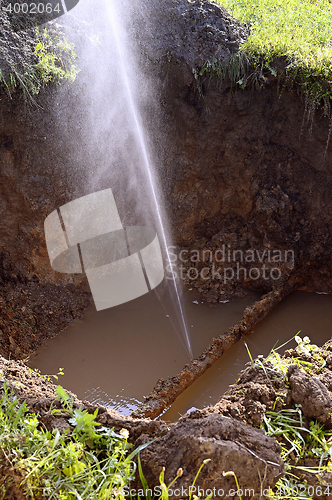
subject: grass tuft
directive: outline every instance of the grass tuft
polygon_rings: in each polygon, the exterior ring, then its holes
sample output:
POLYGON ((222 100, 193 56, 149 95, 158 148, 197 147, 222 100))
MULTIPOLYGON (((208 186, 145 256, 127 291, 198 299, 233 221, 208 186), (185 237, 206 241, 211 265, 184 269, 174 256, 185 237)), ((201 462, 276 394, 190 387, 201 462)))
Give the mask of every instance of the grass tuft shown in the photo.
MULTIPOLYGON (((310 420, 303 415, 301 405, 287 406, 287 399, 285 394, 277 394, 273 411, 265 411, 262 427, 268 435, 276 438, 282 448, 281 456, 285 464, 286 473, 284 477, 279 480, 268 498, 282 500, 288 499, 297 500, 318 498, 314 494, 321 496, 329 495, 330 486, 324 482, 324 474, 332 474, 332 431, 316 420, 310 420), (281 407, 280 411, 274 411, 278 397, 281 407), (307 466, 309 460, 315 466, 307 466), (308 485, 306 478, 310 480, 308 485)), ((306 337, 302 338, 298 334, 293 337, 297 344, 296 348, 288 351, 281 357, 277 351, 285 346, 288 342, 277 348, 273 348, 265 359, 261 356, 254 360, 247 346, 251 367, 255 367, 263 371, 271 383, 277 379, 282 380, 287 384, 287 373, 289 366, 296 365, 307 373, 314 376, 320 372, 325 364, 322 351, 306 337)))
MULTIPOLYGON (((108 500, 112 498, 124 499, 122 490, 133 478, 136 467, 132 459, 144 446, 127 455, 129 447, 127 442, 128 432, 124 429, 117 434, 114 430, 102 426, 95 421, 97 411, 92 415, 81 408, 73 409, 70 399, 62 388, 58 388, 58 396, 63 402, 66 413, 70 418, 72 429, 61 433, 56 429, 50 431, 44 428, 36 415, 29 412, 25 402, 20 404, 12 392, 4 384, 0 405, 0 457, 2 470, 10 469, 7 477, 2 476, 0 483, 0 498, 8 498, 8 490, 13 477, 20 478, 18 488, 27 498, 34 499, 46 498, 50 500, 72 500, 76 499, 93 500, 108 500)), ((54 414, 60 410, 53 410, 54 414)))
POLYGON ((72 83, 79 72, 75 65, 76 54, 73 47, 64 36, 61 32, 51 36, 46 27, 42 32, 36 27, 36 44, 34 52, 34 62, 19 64, 13 59, 8 59, 6 71, 0 67, 0 85, 6 92, 10 98, 18 91, 22 93, 26 102, 29 103, 34 102, 34 96, 38 94, 42 88, 51 83, 58 84, 66 80, 72 83))
MULTIPOLYGON (((324 115, 331 119, 332 79, 332 3, 328 0, 218 0, 235 18, 250 26, 250 37, 240 46, 240 51, 225 62, 215 59, 207 62, 195 76, 209 76, 216 74, 222 79, 227 75, 233 84, 243 88, 250 83, 263 86, 269 83, 272 77, 282 77, 284 84, 292 88, 299 89, 305 98, 305 113, 306 119, 312 122, 314 113, 317 108, 322 108, 324 115)), ((332 121, 327 135, 329 140, 332 130, 332 121)))

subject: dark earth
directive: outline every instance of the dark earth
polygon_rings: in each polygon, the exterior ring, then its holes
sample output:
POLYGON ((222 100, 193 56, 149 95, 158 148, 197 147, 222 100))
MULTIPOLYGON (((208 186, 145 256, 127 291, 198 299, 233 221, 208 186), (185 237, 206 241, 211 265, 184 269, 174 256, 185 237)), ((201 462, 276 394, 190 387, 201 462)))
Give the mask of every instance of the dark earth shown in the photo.
MULTIPOLYGON (((332 145, 328 141, 330 122, 321 108, 310 114, 298 85, 285 86, 284 61, 276 61, 279 77, 267 74, 251 86, 239 91, 228 79, 222 81, 215 75, 197 75, 207 59, 227 60, 249 33, 249 28, 233 20, 221 7, 207 1, 168 0, 160 3, 148 2, 142 8, 144 19, 133 25, 141 57, 149 77, 153 77, 157 98, 145 112, 147 118, 154 112, 160 124, 148 131, 154 143, 175 242, 180 248, 217 251, 223 245, 232 250, 293 250, 294 261, 272 263, 280 270, 283 282, 293 275, 302 276, 300 289, 331 293, 332 195, 331 161, 332 145), (158 146, 160 137, 167 139, 168 149, 158 146)), ((85 193, 84 186, 77 183, 75 172, 88 166, 90 159, 83 148, 74 154, 67 142, 68 133, 80 139, 82 117, 75 106, 75 96, 82 84, 79 77, 72 87, 58 90, 49 85, 37 96, 38 106, 27 105, 19 94, 2 90, 0 96, 0 342, 2 376, 39 416, 46 426, 64 428, 69 425, 66 417, 59 421, 48 412, 55 396, 55 385, 28 369, 22 361, 46 339, 57 334, 77 317, 81 318, 92 299, 83 276, 58 274, 49 265, 43 229, 44 218, 59 206, 85 193), (57 119, 65 116, 63 132, 57 119)), ((262 368, 250 365, 215 407, 193 412, 173 425, 160 421, 124 417, 111 410, 99 407, 98 421, 117 430, 124 428, 130 430, 130 440, 136 446, 155 437, 160 438, 141 453, 143 468, 150 485, 158 484, 158 474, 165 465, 167 481, 173 479, 178 467, 185 469, 178 483, 188 487, 205 456, 213 459, 202 471, 200 487, 235 488, 234 476, 223 476, 231 467, 243 487, 259 488, 258 469, 266 485, 273 486, 283 472, 279 444, 259 429, 265 411, 278 408, 281 398, 289 409, 300 403, 307 419, 317 419, 328 429, 332 428, 331 418, 332 376, 331 345, 327 344, 320 354, 327 361, 320 373, 307 374, 296 367, 289 367, 286 381, 268 377, 262 368)), ((206 301, 214 302, 243 294, 250 287, 265 293, 279 287, 277 280, 247 279, 243 277, 227 284, 218 277, 187 283, 199 290, 206 301)), ((1 51, 2 66, 7 74, 11 64, 24 64, 33 60, 34 31, 21 40, 12 36, 1 14, 0 20, 5 31, 0 44, 11 43, 12 51, 1 51)), ((209 260, 205 263, 185 264, 200 270, 201 265, 211 268, 214 262, 223 269, 225 264, 209 260)), ((95 189, 109 187, 107 171, 95 189)), ((8 463, 1 468, 4 477, 8 476, 8 463)), ((92 411, 95 407, 84 401, 84 407, 92 411)), ((332 485, 330 475, 322 479, 332 485)))
MULTIPOLYGON (((327 431, 332 429, 331 407, 332 389, 332 344, 330 340, 321 348, 310 354, 300 354, 294 350, 286 351, 282 359, 291 361, 285 378, 275 370, 271 362, 262 360, 258 363, 248 363, 235 384, 231 386, 215 406, 193 411, 174 424, 146 419, 135 419, 123 416, 111 409, 93 405, 86 401, 81 402, 71 392, 75 407, 82 406, 92 414, 98 407, 97 421, 118 431, 125 427, 129 432, 129 441, 135 447, 158 438, 140 453, 144 473, 150 487, 157 486, 160 472, 164 466, 167 485, 175 476, 179 467, 183 468, 183 474, 177 481, 177 487, 187 488, 192 484, 198 468, 206 458, 212 458, 200 473, 198 485, 203 489, 212 488, 228 490, 236 487, 233 475, 224 476, 223 472, 234 471, 242 489, 253 489, 258 493, 261 487, 273 487, 284 472, 284 464, 280 457, 281 447, 275 439, 267 436, 260 428, 266 411, 278 411, 282 409, 295 409, 301 404, 304 420, 301 427, 308 428, 311 420, 319 420, 327 431), (299 367, 299 362, 311 363, 309 374, 299 367), (318 359, 324 360, 323 368, 318 359)), ((56 428, 61 431, 70 427, 68 413, 52 414, 50 408, 61 408, 61 403, 56 398, 56 380, 52 377, 42 376, 30 369, 21 361, 9 361, 0 357, 0 374, 2 383, 6 382, 19 398, 25 399, 30 411, 38 414, 41 423, 49 429, 56 428)), ((318 481, 316 475, 294 470, 300 480, 312 484, 332 485, 332 474, 324 472, 318 481)), ((312 458, 310 465, 317 468, 320 458, 312 458)), ((138 480, 132 484, 133 489, 142 487, 138 480)), ((258 494, 244 498, 260 498, 258 494)), ((331 498, 319 495, 313 498, 331 498)), ((221 495, 214 498, 227 498, 221 495)))
MULTIPOLYGON (((283 86, 283 65, 279 64, 280 78, 266 75, 270 82, 236 91, 227 80, 221 81, 212 75, 200 77, 201 98, 195 75, 206 59, 217 57, 223 60, 238 49, 240 42, 248 35, 248 29, 235 21, 220 7, 212 3, 180 1, 167 2, 154 10, 144 7, 145 24, 137 35, 147 71, 154 76, 158 105, 151 103, 151 112, 156 111, 161 128, 155 126, 149 131, 156 140, 156 152, 160 157, 160 169, 175 242, 190 250, 210 250, 213 256, 224 245, 229 250, 294 251, 294 261, 267 263, 269 277, 272 264, 285 277, 306 267, 303 289, 330 293, 331 289, 331 143, 327 146, 329 119, 318 109, 307 123, 305 102, 297 87, 290 89, 283 86), (158 146, 161 130, 168 143, 167 149, 158 146), (164 20, 159 17, 160 11, 166 12, 164 20)), ((5 323, 1 346, 3 355, 21 358, 34 351, 41 340, 57 334, 70 320, 81 316, 89 302, 85 279, 79 275, 63 275, 50 269, 43 229, 44 218, 58 206, 84 193, 76 178, 75 171, 84 169, 90 160, 84 149, 74 154, 57 120, 62 113, 66 131, 79 138, 81 123, 71 96, 80 90, 80 76, 72 86, 57 90, 51 86, 44 89, 38 97, 38 105, 28 106, 20 95, 8 95, 4 89, 0 96, 0 140, 1 212, 0 225, 1 309, 5 323), (31 292, 34 302, 25 300, 31 292)), ((199 290, 206 301, 214 302, 243 294, 249 287, 266 293, 279 284, 277 279, 246 278, 243 271, 234 281, 223 280, 223 262, 184 263, 184 268, 216 265, 222 272, 218 275, 187 282, 199 290)), ((106 171, 97 188, 103 189, 109 185, 106 171)), ((255 267, 262 267, 256 258, 255 267)), ((23 42, 27 52, 30 44, 23 42)), ((237 267, 232 261, 227 267, 237 267)), ((254 265, 240 262, 245 267, 254 265)), ((15 53, 23 48, 19 44, 15 53)))

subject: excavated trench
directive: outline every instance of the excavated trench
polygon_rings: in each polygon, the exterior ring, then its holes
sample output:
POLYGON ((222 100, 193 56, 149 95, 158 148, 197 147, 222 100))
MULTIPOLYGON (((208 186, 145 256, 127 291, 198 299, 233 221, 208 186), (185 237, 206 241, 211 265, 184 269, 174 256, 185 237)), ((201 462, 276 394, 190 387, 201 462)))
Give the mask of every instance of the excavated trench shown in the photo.
MULTIPOLYGON (((217 56, 222 59, 238 49, 239 42, 247 36, 247 30, 226 15, 222 9, 208 2, 179 0, 160 4, 154 11, 143 9, 145 37, 138 40, 149 79, 152 74, 158 99, 143 111, 149 124, 152 113, 164 125, 148 127, 159 160, 159 169, 177 251, 177 262, 183 265, 184 281, 200 293, 203 300, 213 303, 243 296, 249 288, 266 295, 252 307, 248 308, 234 326, 214 339, 201 356, 191 362, 178 374, 158 383, 142 408, 135 412, 136 421, 100 407, 100 422, 130 428, 135 446, 157 435, 167 439, 164 456, 158 448, 159 459, 152 465, 156 455, 147 453, 144 462, 149 468, 151 481, 155 480, 158 467, 164 458, 169 468, 169 478, 183 460, 189 464, 182 484, 190 484, 202 441, 207 440, 211 454, 222 455, 223 445, 216 444, 216 428, 221 429, 225 440, 237 446, 234 467, 239 472, 260 466, 250 453, 240 459, 243 443, 249 443, 265 464, 274 462, 266 474, 266 484, 274 485, 282 470, 279 447, 274 441, 246 424, 224 418, 220 409, 211 415, 197 414, 173 427, 169 430, 165 423, 141 419, 147 416, 156 417, 231 345, 250 331, 278 303, 294 289, 331 294, 332 286, 332 263, 330 251, 332 240, 332 143, 327 144, 329 123, 321 110, 316 111, 309 124, 306 120, 304 101, 296 88, 283 88, 283 79, 268 75, 259 87, 234 90, 230 82, 214 76, 199 81, 200 95, 194 73, 207 59, 217 56), (198 437, 188 452, 188 438, 191 434, 198 437), (173 446, 178 446, 177 460, 171 460, 173 446), (195 255, 195 259, 179 259, 181 249, 184 256, 195 255), (160 25, 159 8, 167 13, 160 25)), ((0 214, 0 347, 5 378, 17 377, 21 380, 32 376, 23 366, 7 359, 19 360, 34 352, 45 340, 56 335, 76 318, 81 318, 91 302, 91 296, 85 278, 80 275, 64 275, 54 272, 49 265, 43 229, 45 217, 59 206, 86 193, 84 181, 78 182, 77 175, 88 171, 92 155, 85 149, 82 128, 84 114, 74 101, 82 86, 79 77, 71 88, 44 89, 38 98, 38 107, 25 107, 22 97, 0 94, 0 214), (73 148, 67 137, 74 137, 80 148, 73 148)), ((42 412, 38 398, 54 398, 54 389, 36 376, 37 392, 30 394, 32 403, 42 412)), ((95 191, 108 187, 111 177, 105 169, 95 185, 95 191)), ((219 468, 209 472, 207 478, 224 485, 219 468)), ((282 74, 283 60, 276 63, 282 74)), ((27 386, 20 395, 30 395, 27 386)), ((242 483, 251 485, 250 480, 249 475, 242 483)), ((225 411, 224 415, 234 417, 234 413, 225 411)))

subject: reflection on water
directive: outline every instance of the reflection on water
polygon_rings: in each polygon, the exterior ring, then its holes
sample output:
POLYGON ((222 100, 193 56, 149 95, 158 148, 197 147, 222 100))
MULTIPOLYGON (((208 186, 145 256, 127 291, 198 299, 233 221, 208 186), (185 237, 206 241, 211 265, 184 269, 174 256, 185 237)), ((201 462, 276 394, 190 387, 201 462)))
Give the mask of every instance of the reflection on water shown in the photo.
MULTIPOLYGON (((157 293, 152 292, 125 304, 99 312, 89 309, 84 320, 75 320, 68 329, 41 347, 30 362, 31 367, 38 368, 44 373, 57 373, 59 367, 64 367, 64 375, 58 381, 62 386, 76 393, 78 397, 116 409, 127 416, 140 405, 144 398, 154 387, 158 379, 177 374, 189 360, 181 336, 172 326, 178 323, 167 288, 167 284, 163 283, 157 289, 157 293)), ((288 340, 301 330, 301 336, 308 335, 313 342, 320 345, 331 337, 332 309, 332 296, 295 291, 273 310, 256 328, 246 341, 253 356, 260 354, 267 355, 277 341, 281 344, 288 340)), ((176 400, 170 409, 163 415, 164 419, 174 421, 188 410, 215 404, 229 385, 235 382, 238 374, 248 360, 248 355, 242 340, 232 348, 176 400)), ((260 297, 255 292, 245 298, 222 304, 202 304, 197 293, 188 290, 183 297, 194 357, 199 356, 212 338, 221 334, 242 317, 244 308, 260 297)), ((296 345, 293 340, 286 348, 296 345)))
MULTIPOLYGON (((113 396, 104 391, 101 387, 97 387, 90 390, 85 390, 84 396, 90 403, 95 404, 101 404, 107 407, 111 407, 111 408, 120 412, 123 414, 128 415, 134 411, 143 402, 133 397, 127 396, 125 394, 125 390, 121 389, 120 393, 113 396)), ((128 387, 129 389, 130 383, 128 387)))

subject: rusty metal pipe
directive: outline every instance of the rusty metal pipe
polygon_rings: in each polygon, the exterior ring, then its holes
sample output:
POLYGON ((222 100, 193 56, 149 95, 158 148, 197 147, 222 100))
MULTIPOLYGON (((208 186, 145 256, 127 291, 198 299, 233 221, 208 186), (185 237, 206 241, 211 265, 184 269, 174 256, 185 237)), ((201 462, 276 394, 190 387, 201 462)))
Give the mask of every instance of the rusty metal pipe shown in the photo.
POLYGON ((270 311, 285 297, 292 291, 302 284, 303 278, 299 278, 299 274, 290 277, 287 282, 278 288, 261 297, 261 299, 245 309, 242 319, 237 323, 228 329, 228 331, 213 339, 211 345, 203 351, 200 357, 194 359, 188 364, 186 364, 180 373, 174 376, 164 379, 159 380, 151 393, 145 398, 145 402, 130 415, 134 418, 156 418, 183 392, 232 346, 244 336, 250 334, 258 322, 265 318, 270 311))

